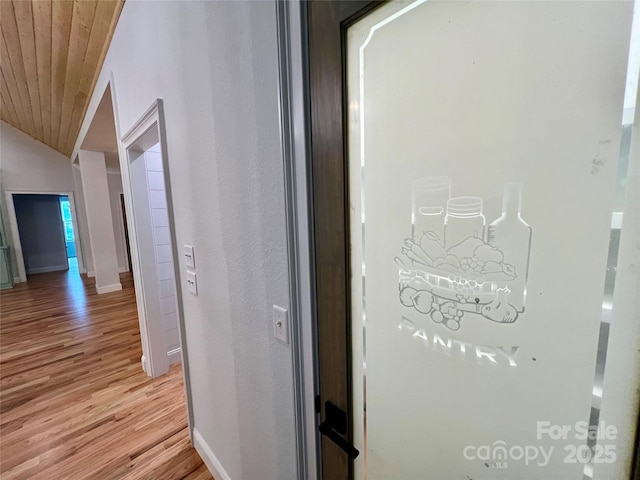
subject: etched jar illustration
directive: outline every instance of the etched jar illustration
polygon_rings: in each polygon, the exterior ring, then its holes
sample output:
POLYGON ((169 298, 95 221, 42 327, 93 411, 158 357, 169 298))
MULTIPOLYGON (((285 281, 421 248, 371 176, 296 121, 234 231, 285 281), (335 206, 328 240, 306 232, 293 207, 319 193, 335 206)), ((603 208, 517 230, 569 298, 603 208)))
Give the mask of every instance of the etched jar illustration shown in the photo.
POLYGON ((437 176, 431 177, 424 177, 415 181, 412 186, 412 237, 415 242, 419 242, 424 234, 429 233, 430 238, 435 239, 442 245, 444 236, 444 221, 447 204, 450 197, 451 183, 449 177, 437 176))
POLYGON ((460 329, 462 318, 483 319, 506 325, 515 323, 524 311, 532 235, 532 228, 521 218, 521 184, 507 183, 504 188, 502 215, 485 228, 484 205, 482 198, 475 196, 450 197, 451 180, 446 177, 425 177, 414 182, 412 190, 412 238, 404 238, 401 254, 393 258, 398 270, 399 301, 403 306, 425 316, 452 331, 460 329))
POLYGON ((470 196, 463 196, 459 197, 450 198, 447 203, 446 215, 444 221, 444 247, 448 249, 460 243, 470 237, 475 237, 483 240, 484 236, 485 222, 485 218, 482 213, 483 205, 482 198, 470 196))
POLYGON ((519 312, 523 311, 526 298, 526 287, 529 264, 532 230, 530 226, 521 218, 521 185, 516 183, 505 184, 504 190, 502 216, 490 224, 488 228, 487 239, 489 245, 503 251, 505 261, 512 265, 515 270, 515 278, 507 283, 509 289, 508 302, 516 308, 519 312))

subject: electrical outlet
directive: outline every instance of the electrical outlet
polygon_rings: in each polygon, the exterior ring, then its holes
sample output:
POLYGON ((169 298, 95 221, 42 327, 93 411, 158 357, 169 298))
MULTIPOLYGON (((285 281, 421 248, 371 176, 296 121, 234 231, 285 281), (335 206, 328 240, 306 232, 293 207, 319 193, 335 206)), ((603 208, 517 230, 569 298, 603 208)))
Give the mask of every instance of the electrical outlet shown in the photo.
POLYGON ((273 305, 273 312, 274 334, 275 338, 285 344, 289 344, 288 323, 288 311, 285 309, 276 305, 273 305))
POLYGON ((195 262, 194 249, 192 246, 188 245, 184 245, 184 254, 186 267, 195 268, 195 262))
POLYGON ((188 291, 197 296, 197 281, 195 272, 193 272, 187 271, 186 276, 186 282, 188 291))

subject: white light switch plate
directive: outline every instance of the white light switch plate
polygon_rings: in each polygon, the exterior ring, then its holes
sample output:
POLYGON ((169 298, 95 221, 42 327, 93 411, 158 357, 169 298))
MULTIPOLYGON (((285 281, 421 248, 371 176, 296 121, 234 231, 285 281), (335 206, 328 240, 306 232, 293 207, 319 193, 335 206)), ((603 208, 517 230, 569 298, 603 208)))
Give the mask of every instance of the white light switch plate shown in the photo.
POLYGON ((195 268, 195 262, 194 249, 192 246, 188 245, 184 245, 184 254, 186 267, 195 268))
POLYGON ((195 272, 186 271, 186 279, 187 287, 188 291, 197 296, 197 281, 195 272))
POLYGON ((285 309, 276 305, 273 305, 273 314, 274 332, 274 336, 280 341, 285 344, 289 344, 288 325, 288 311, 285 309))

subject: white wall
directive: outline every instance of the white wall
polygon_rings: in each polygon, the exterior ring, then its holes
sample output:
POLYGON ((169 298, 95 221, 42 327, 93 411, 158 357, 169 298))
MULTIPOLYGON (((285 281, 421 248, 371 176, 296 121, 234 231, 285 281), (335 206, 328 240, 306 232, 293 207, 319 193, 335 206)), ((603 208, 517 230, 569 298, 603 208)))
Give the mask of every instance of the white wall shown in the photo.
MULTIPOLYGON (((9 216, 6 207, 6 200, 5 191, 10 190, 36 192, 75 192, 75 188, 70 161, 67 157, 4 122, 0 122, 0 163, 2 195, 0 202, 2 206, 2 214, 7 226, 9 225, 9 216)), ((10 230, 6 229, 7 242, 11 247, 11 260, 14 277, 18 277, 13 241, 10 230)))
POLYGON ((167 365, 180 361, 180 347, 178 325, 177 303, 171 237, 168 224, 168 212, 160 146, 158 144, 143 153, 136 152, 130 163, 130 169, 138 244, 142 247, 139 252, 144 293, 144 309, 147 322, 159 337, 163 336, 165 342, 159 346, 151 344, 150 348, 155 349, 153 355, 167 355, 167 365))
POLYGON ((94 271, 91 244, 89 235, 86 208, 84 200, 84 193, 81 174, 79 165, 74 165, 72 169, 76 195, 75 197, 77 221, 79 232, 76 232, 76 238, 80 238, 80 247, 82 251, 82 256, 84 260, 84 268, 81 268, 80 273, 90 273, 90 276, 94 276, 93 269, 94 271))
MULTIPOLYGON (((107 170, 107 179, 112 218, 112 223, 116 245, 116 252, 118 268, 120 272, 128 271, 128 262, 121 202, 120 195, 123 191, 121 177, 119 172, 107 170)), ((89 239, 88 227, 82 182, 79 166, 75 165, 73 169, 73 173, 76 195, 75 199, 76 205, 77 220, 79 228, 79 233, 85 265, 85 271, 91 278, 95 275, 93 264, 90 237, 89 239)))
POLYGON ((160 144, 157 144, 144 153, 149 200, 148 204, 151 214, 152 235, 157 273, 157 284, 160 295, 160 302, 165 342, 168 355, 172 355, 169 363, 174 363, 179 359, 179 355, 171 354, 180 348, 179 340, 176 290, 173 256, 169 226, 167 203, 160 144))
POLYGON ((88 227, 92 248, 92 256, 95 275, 95 286, 98 293, 106 293, 121 289, 116 254, 115 237, 113 231, 111 206, 109 196, 105 158, 104 153, 80 150, 78 155, 82 182, 84 189, 84 199, 88 223, 88 227))
POLYGON ((2 180, 3 185, 6 190, 17 190, 50 191, 54 192, 61 191, 69 192, 74 191, 74 186, 70 161, 67 157, 24 133, 12 127, 4 122, 0 122, 0 137, 2 180))
POLYGON ((132 201, 135 220, 137 244, 141 246, 138 252, 141 282, 135 286, 143 297, 142 304, 138 303, 138 310, 146 319, 150 336, 154 339, 148 343, 147 351, 143 349, 143 366, 149 374, 147 359, 155 365, 160 365, 160 372, 165 372, 168 368, 168 357, 166 362, 161 359, 167 355, 166 342, 154 341, 164 338, 164 327, 161 323, 162 319, 161 296, 158 286, 158 266, 156 262, 152 221, 147 180, 147 172, 144 152, 134 152, 130 150, 129 154, 132 201))
POLYGON ((193 296, 183 288, 186 329, 194 412, 194 426, 201 453, 208 450, 213 454, 207 460, 222 480, 227 476, 239 480, 291 479, 296 477, 294 417, 290 350, 273 338, 271 305, 288 306, 288 289, 283 180, 278 109, 276 23, 274 2, 126 2, 78 140, 79 145, 113 72, 117 124, 120 136, 129 130, 158 97, 164 98, 169 165, 178 244, 195 246, 199 296, 193 296), (213 467, 213 455, 219 463, 213 467))
POLYGON ((128 260, 127 256, 122 207, 120 195, 123 191, 121 177, 120 173, 107 170, 107 178, 112 217, 112 222, 116 245, 116 252, 118 267, 120 272, 128 271, 128 260))

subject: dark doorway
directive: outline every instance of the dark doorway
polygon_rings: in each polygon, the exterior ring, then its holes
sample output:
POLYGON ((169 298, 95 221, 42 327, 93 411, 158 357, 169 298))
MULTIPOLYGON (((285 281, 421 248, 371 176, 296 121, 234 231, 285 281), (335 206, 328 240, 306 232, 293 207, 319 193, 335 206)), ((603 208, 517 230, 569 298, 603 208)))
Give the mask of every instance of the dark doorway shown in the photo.
POLYGON ((68 260, 71 255, 76 256, 73 230, 68 197, 59 195, 25 194, 14 194, 13 198, 26 273, 30 275, 40 273, 64 270, 69 268, 68 260), (66 224, 63 211, 68 215, 70 232, 66 233, 66 224))
POLYGON ((125 240, 128 265, 128 270, 132 273, 132 264, 130 248, 129 235, 127 221, 124 196, 123 193, 120 193, 120 198, 124 229, 125 240))

